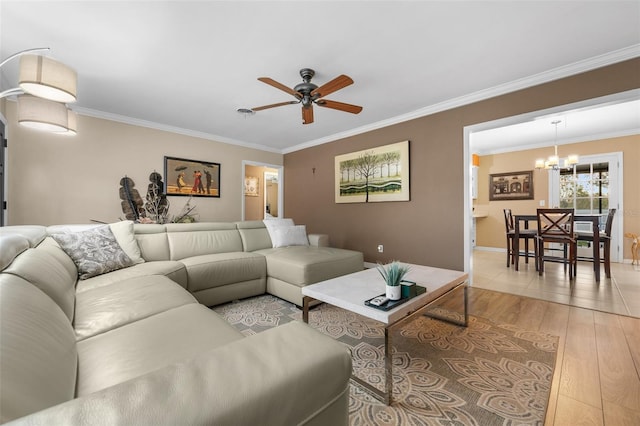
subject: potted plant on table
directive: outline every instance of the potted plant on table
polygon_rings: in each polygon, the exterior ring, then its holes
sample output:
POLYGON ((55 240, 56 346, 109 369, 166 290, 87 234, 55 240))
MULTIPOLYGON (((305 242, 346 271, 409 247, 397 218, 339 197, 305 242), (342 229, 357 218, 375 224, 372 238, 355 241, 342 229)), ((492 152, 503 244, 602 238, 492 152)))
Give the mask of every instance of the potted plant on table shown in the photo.
POLYGON ((394 261, 386 265, 379 265, 376 267, 386 283, 386 297, 392 300, 399 300, 401 297, 401 282, 406 274, 410 269, 409 265, 401 263, 397 261, 394 261))

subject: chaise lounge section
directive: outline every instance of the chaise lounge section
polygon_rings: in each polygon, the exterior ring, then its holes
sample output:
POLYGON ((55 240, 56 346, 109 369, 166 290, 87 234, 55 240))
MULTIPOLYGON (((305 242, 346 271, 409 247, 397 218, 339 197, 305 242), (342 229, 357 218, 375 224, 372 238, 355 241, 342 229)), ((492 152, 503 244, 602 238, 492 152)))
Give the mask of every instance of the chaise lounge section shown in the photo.
MULTIPOLYGON (((0 421, 27 424, 348 424, 348 382, 351 371, 351 358, 342 345, 297 321, 247 338, 206 307, 275 290, 273 294, 299 304, 300 286, 335 276, 351 268, 363 269, 361 253, 327 247, 295 246, 273 248, 267 229, 259 222, 141 225, 122 222, 107 226, 132 264, 115 270, 79 280, 79 271, 62 236, 92 234, 93 226, 9 227, 1 229, 0 282, 0 421)), ((321 243, 325 239, 317 235, 310 240, 321 243)))

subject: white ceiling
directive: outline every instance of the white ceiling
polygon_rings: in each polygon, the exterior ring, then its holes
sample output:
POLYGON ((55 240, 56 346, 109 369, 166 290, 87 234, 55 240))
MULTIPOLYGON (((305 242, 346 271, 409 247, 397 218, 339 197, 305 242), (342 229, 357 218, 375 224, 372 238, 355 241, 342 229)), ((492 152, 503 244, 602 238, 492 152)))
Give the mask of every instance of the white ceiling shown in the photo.
MULTIPOLYGON (((640 1, 194 1, 45 1, 41 2, 0 0, 0 59, 22 50, 37 47, 51 47, 50 56, 75 68, 79 73, 78 102, 71 107, 80 113, 124 121, 277 152, 288 152, 591 69, 640 55, 640 1), (317 71, 313 82, 320 85, 343 73, 352 77, 356 83, 330 95, 326 98, 364 106, 359 116, 316 106, 314 124, 302 125, 299 104, 261 111, 246 118, 235 110, 291 100, 290 95, 256 80, 265 75, 291 87, 301 81, 298 71, 306 66, 317 71)), ((13 61, 2 67, 1 90, 16 86, 18 61, 13 61)))

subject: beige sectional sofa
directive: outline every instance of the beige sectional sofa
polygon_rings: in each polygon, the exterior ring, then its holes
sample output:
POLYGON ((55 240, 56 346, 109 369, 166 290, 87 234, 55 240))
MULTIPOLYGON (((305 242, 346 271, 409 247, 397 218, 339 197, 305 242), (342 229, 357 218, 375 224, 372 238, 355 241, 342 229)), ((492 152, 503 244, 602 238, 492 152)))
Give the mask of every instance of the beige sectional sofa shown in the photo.
MULTIPOLYGON (((109 227, 132 264, 78 281, 78 265, 59 235, 76 236, 92 232, 89 226, 25 226, 0 228, 0 421, 21 424, 206 424, 229 425, 348 424, 348 387, 352 360, 343 345, 297 321, 247 338, 206 307, 267 292, 301 305, 300 286, 363 269, 362 253, 323 246, 326 238, 310 235, 311 245, 273 248, 270 235, 262 222, 135 225, 124 221, 109 227)), ((86 250, 79 244, 77 252, 86 250)))

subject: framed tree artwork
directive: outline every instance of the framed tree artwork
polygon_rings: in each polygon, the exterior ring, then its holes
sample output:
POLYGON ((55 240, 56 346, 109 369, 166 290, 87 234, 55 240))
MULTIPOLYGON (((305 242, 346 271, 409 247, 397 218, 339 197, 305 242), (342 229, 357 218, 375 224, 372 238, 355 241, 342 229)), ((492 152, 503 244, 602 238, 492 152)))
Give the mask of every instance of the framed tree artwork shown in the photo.
POLYGON ((335 157, 335 203, 359 203, 395 201, 410 201, 409 180, 409 140, 396 143, 341 155, 335 157))

